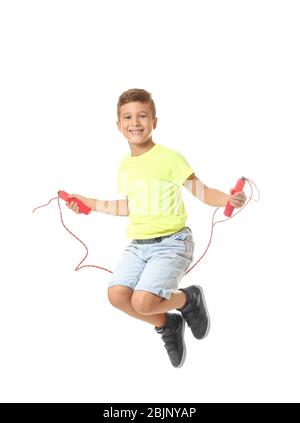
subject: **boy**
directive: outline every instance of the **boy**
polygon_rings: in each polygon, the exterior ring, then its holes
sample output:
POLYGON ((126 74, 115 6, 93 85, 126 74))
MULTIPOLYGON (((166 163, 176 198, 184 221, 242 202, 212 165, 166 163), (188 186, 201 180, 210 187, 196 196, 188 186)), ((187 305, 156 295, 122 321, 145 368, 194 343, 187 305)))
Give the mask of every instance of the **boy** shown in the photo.
MULTIPOLYGON (((197 198, 209 205, 222 208, 229 200, 234 207, 242 207, 246 198, 244 192, 231 195, 207 187, 198 179, 193 170, 181 154, 153 142, 152 133, 157 124, 155 105, 150 93, 141 89, 131 89, 120 95, 117 107, 117 126, 128 142, 132 154, 125 156, 119 165, 118 190, 126 196, 124 200, 105 201, 83 197, 77 194, 71 194, 86 204, 94 211, 129 217, 130 223, 127 228, 127 235, 131 242, 124 250, 122 258, 117 265, 108 287, 108 298, 112 305, 131 316, 154 325, 156 332, 161 335, 171 362, 174 367, 181 367, 185 359, 184 329, 186 321, 196 339, 203 339, 208 332, 209 318, 201 286, 194 285, 177 290, 180 281, 193 259, 194 244, 191 229, 185 226, 187 216, 181 196, 182 184, 197 198), (180 312, 171 313, 172 309, 180 312)), ((73 202, 69 202, 68 207, 79 214, 78 206, 73 202)))

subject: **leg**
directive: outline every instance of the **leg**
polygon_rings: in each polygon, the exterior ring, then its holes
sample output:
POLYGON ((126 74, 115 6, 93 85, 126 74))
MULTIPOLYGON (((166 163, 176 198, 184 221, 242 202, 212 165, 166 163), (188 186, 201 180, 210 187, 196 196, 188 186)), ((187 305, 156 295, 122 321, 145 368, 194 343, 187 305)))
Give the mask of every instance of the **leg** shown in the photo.
POLYGON ((187 296, 185 292, 180 290, 174 292, 168 300, 166 299, 146 291, 136 290, 132 295, 131 299, 131 303, 134 310, 139 313, 145 315, 155 315, 160 313, 164 313, 168 311, 181 308, 185 305, 187 300, 187 296))
POLYGON ((140 320, 150 323, 157 327, 162 327, 165 323, 166 318, 165 313, 161 313, 153 315, 144 315, 137 312, 133 307, 131 303, 131 300, 133 293, 132 289, 121 285, 113 286, 108 289, 108 297, 111 304, 115 307, 129 315, 140 320))
POLYGON ((137 290, 134 292, 131 298, 131 302, 134 309, 139 313, 147 316, 151 315, 154 316, 173 309, 178 309, 190 327, 194 336, 198 339, 204 338, 207 334, 209 330, 210 322, 202 288, 196 284, 183 289, 172 294, 169 300, 160 297, 154 294, 145 291, 137 290))
POLYGON ((174 367, 181 367, 183 364, 185 359, 186 351, 184 340, 184 332, 185 324, 181 315, 177 314, 164 313, 149 315, 144 315, 137 312, 133 307, 131 303, 133 292, 130 288, 120 285, 113 286, 108 289, 108 297, 112 305, 131 316, 155 325, 155 331, 161 335, 171 362, 174 367))

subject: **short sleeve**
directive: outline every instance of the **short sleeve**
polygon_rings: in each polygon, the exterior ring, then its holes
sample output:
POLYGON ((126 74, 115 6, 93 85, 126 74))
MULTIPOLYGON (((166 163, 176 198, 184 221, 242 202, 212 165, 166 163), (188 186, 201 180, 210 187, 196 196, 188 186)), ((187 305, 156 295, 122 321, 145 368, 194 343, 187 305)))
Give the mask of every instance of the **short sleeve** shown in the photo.
POLYGON ((194 171, 187 161, 184 156, 177 152, 176 152, 172 161, 173 173, 173 177, 176 182, 181 185, 186 181, 186 179, 194 173, 194 171))

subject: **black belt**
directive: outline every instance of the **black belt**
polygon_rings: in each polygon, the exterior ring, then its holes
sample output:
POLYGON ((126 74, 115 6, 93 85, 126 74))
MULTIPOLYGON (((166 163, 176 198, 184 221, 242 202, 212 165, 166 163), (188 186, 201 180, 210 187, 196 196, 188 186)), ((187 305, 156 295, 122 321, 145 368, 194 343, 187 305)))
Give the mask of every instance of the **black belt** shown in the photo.
POLYGON ((171 236, 182 231, 184 229, 189 229, 190 231, 190 228, 186 227, 174 233, 171 233, 171 234, 159 237, 152 238, 146 239, 136 239, 132 240, 132 243, 141 244, 145 244, 160 243, 162 240, 171 236))

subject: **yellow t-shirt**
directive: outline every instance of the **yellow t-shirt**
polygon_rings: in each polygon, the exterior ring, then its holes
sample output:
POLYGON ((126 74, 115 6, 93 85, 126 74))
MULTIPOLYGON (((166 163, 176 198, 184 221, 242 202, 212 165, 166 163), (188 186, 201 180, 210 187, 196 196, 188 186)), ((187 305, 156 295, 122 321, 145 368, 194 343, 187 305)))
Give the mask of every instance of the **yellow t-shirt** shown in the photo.
POLYGON ((184 182, 193 172, 193 170, 183 156, 176 151, 160 145, 156 143, 152 148, 145 153, 138 156, 125 155, 119 166, 118 187, 118 191, 128 197, 129 213, 129 217, 130 223, 127 228, 127 236, 131 239, 144 239, 157 237, 167 235, 182 229, 185 225, 187 216, 181 194, 181 189, 184 182))

